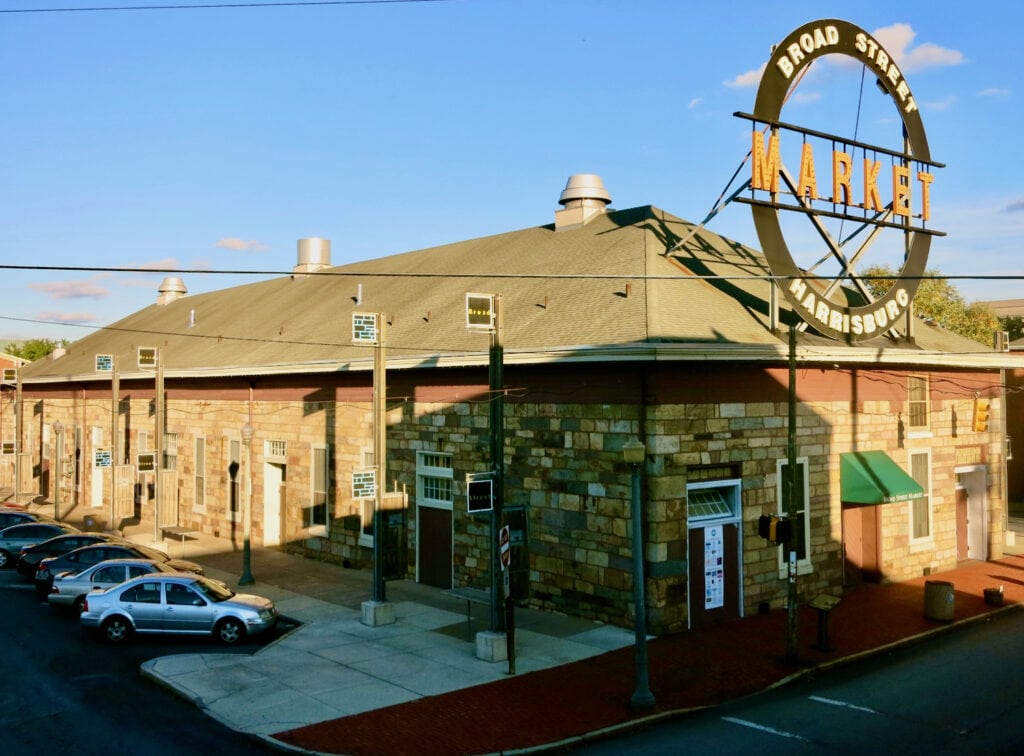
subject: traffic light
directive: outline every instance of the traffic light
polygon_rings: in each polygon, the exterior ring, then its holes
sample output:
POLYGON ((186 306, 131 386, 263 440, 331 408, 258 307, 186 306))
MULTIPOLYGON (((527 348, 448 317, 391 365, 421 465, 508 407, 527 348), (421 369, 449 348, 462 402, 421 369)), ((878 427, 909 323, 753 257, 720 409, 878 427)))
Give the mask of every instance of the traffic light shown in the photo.
POLYGON ((973 421, 972 426, 974 432, 984 432, 988 430, 990 407, 990 400, 978 397, 974 399, 973 421))
POLYGON ((792 524, 790 520, 769 515, 763 515, 759 517, 758 526, 758 531, 759 535, 772 543, 780 545, 788 542, 792 534, 792 524))

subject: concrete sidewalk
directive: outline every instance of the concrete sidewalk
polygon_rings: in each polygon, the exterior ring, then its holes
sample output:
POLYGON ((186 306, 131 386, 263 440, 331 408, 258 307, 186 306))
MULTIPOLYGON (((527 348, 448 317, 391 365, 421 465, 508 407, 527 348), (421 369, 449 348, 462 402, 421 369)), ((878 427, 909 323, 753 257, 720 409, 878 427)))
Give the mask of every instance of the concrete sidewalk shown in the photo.
MULTIPOLYGON (((257 583, 242 587, 237 584, 242 568, 241 543, 194 532, 183 539, 155 540, 153 523, 143 522, 120 531, 123 537, 202 564, 207 575, 222 581, 235 590, 272 598, 282 616, 302 624, 254 655, 211 653, 173 656, 151 660, 142 666, 142 674, 172 689, 232 729, 261 736, 508 678, 509 663, 484 661, 476 658, 476 633, 488 629, 489 609, 446 595, 442 590, 405 580, 387 582, 385 596, 394 609, 395 623, 374 627, 362 623, 361 604, 372 596, 372 573, 290 555, 276 549, 252 548, 251 571, 257 583)), ((578 661, 632 644, 635 636, 628 629, 517 607, 515 617, 517 675, 578 661)), ((107 518, 101 510, 79 510, 62 514, 62 519, 85 530, 104 526, 107 518)), ((28 509, 52 515, 52 504, 30 504, 28 509)))

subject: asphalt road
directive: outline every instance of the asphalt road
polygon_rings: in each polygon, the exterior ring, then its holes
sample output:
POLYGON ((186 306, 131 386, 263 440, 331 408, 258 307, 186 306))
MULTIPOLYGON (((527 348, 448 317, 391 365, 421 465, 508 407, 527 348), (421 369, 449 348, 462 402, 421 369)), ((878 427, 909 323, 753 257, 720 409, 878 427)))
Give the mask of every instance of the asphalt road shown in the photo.
POLYGON ((189 703, 138 675, 141 662, 155 657, 181 653, 252 653, 291 627, 283 625, 271 633, 229 648, 207 638, 137 637, 122 646, 109 646, 94 634, 82 631, 73 613, 56 609, 36 596, 33 587, 11 569, 0 570, 0 753, 9 756, 62 752, 81 756, 118 753, 145 753, 149 756, 214 752, 222 755, 270 752, 261 742, 227 729, 189 703))
POLYGON ((1024 614, 1020 611, 858 663, 690 717, 664 723, 631 735, 591 744, 578 750, 588 754, 727 754, 748 753, 789 755, 835 753, 858 754, 1020 754, 1024 750, 1024 614))

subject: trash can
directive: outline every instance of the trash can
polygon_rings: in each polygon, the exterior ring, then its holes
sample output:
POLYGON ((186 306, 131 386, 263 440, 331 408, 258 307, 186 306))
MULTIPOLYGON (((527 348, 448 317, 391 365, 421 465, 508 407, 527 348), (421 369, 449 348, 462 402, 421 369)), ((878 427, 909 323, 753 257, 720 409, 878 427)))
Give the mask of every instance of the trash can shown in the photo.
POLYGON ((925 581, 925 597, 924 614, 927 619, 946 621, 954 619, 954 586, 951 582, 943 581, 925 581))
POLYGON ((86 515, 84 518, 83 530, 86 532, 100 532, 106 529, 106 520, 94 515, 86 515))

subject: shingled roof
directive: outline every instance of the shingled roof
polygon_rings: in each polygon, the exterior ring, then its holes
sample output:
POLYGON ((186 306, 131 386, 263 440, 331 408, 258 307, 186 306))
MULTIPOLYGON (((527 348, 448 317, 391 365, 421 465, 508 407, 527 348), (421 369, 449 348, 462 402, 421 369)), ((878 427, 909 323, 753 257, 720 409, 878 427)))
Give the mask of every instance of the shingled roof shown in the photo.
MULTIPOLYGON (((352 312, 380 312, 388 315, 388 369, 485 364, 489 337, 465 328, 465 294, 472 291, 502 296, 505 356, 508 363, 622 359, 741 360, 782 359, 787 351, 787 335, 770 331, 768 267, 761 253, 702 229, 691 235, 692 224, 652 206, 603 212, 578 228, 559 230, 552 224, 215 291, 149 306, 71 345, 61 358, 37 361, 23 371, 23 381, 37 383, 95 378, 95 354, 114 354, 123 377, 132 377, 138 347, 160 347, 165 375, 184 377, 324 372, 371 369, 372 350, 352 344, 352 312)), ((799 336, 803 358, 843 362, 882 362, 989 367, 1004 365, 1006 357, 964 338, 921 323, 913 346, 881 338, 858 346, 843 345, 808 332, 799 336)), ((788 323, 789 312, 782 304, 782 320, 788 323)))

